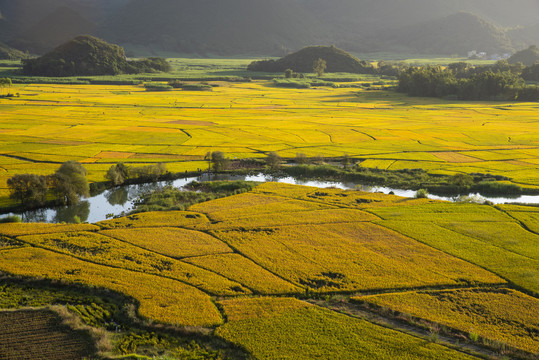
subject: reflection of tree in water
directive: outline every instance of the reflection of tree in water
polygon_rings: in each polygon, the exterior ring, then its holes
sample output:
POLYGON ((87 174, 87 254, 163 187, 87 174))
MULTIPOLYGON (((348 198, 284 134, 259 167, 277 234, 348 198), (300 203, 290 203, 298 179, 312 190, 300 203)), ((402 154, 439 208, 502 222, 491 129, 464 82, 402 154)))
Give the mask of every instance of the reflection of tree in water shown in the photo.
POLYGON ((126 187, 118 187, 117 189, 111 190, 107 193, 105 194, 105 198, 106 198, 110 205, 124 205, 128 200, 128 191, 126 187))
POLYGON ((47 213, 48 209, 42 208, 44 209, 38 209, 30 211, 25 212, 21 214, 22 220, 25 222, 47 222, 47 213))
POLYGON ((173 185, 173 181, 162 181, 164 182, 154 183, 139 184, 129 188, 129 198, 135 198, 143 194, 149 193, 154 191, 163 189, 164 187, 171 186, 173 185))
POLYGON ((90 203, 87 201, 82 201, 75 205, 57 208, 56 213, 52 221, 57 223, 61 222, 72 223, 76 222, 75 217, 77 215, 81 222, 86 222, 88 219, 90 211, 90 203))

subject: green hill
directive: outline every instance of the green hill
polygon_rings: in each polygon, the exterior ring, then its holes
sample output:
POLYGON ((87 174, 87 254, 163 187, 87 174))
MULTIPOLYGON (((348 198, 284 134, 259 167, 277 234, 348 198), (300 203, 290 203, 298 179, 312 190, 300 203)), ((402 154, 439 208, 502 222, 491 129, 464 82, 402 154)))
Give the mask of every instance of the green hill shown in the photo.
POLYGON ((511 56, 507 61, 511 64, 515 64, 520 62, 527 66, 531 66, 538 62, 539 62, 539 47, 533 45, 528 48, 520 51, 511 56))
POLYGON ((0 43, 0 60, 17 60, 27 58, 28 56, 27 54, 19 50, 13 48, 1 42, 0 43))
POLYGON ((128 62, 123 49, 120 46, 108 43, 95 37, 87 35, 81 35, 55 49, 41 57, 34 59, 28 59, 23 61, 23 73, 27 75, 46 76, 115 75, 125 73, 135 73, 155 71, 170 71, 170 65, 163 59, 156 58, 143 60, 136 62, 128 62))
POLYGON ((321 59, 325 60, 327 65, 326 72, 371 73, 375 72, 373 66, 366 62, 360 60, 343 50, 332 46, 308 46, 297 52, 288 55, 278 60, 265 60, 252 62, 247 69, 252 71, 275 72, 283 72, 289 68, 297 72, 313 72, 313 64, 317 59, 321 59))

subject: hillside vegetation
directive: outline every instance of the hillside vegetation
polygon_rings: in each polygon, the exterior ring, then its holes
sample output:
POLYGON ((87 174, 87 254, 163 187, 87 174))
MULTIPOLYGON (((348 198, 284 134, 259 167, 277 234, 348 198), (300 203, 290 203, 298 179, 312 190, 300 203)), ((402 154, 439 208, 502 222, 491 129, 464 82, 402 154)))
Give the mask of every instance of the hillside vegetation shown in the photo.
POLYGON ((520 51, 511 56, 508 60, 509 63, 514 64, 518 63, 522 63, 527 66, 532 66, 539 62, 539 47, 533 45, 528 48, 520 51))
POLYGON ((373 66, 366 62, 358 59, 352 55, 344 51, 333 46, 309 46, 297 52, 288 55, 278 60, 269 60, 255 61, 248 66, 248 70, 252 71, 275 72, 283 72, 288 69, 298 72, 313 72, 313 65, 319 58, 326 62, 328 72, 345 72, 352 73, 371 74, 375 72, 373 66))
POLYGON ((116 75, 126 73, 136 73, 156 71, 166 71, 170 70, 170 65, 163 59, 156 58, 135 62, 128 62, 124 51, 120 46, 108 43, 103 40, 87 35, 81 35, 62 45, 50 52, 36 59, 28 59, 23 61, 23 73, 26 75, 60 77, 86 75, 116 75))
POLYGON ((11 47, 5 44, 0 42, 0 60, 16 60, 23 59, 28 57, 28 55, 21 51, 11 47))

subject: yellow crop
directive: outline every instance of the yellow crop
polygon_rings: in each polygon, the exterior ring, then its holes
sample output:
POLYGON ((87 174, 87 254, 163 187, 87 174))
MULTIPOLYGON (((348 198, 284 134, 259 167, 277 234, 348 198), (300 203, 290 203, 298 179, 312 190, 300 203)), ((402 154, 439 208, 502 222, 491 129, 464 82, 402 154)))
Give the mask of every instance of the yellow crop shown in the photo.
MULTIPOLYGON (((272 87, 269 81, 255 81, 251 83, 222 83, 212 92, 173 91, 156 93, 144 91, 141 86, 53 85, 29 85, 16 87, 21 97, 0 100, 0 155, 20 156, 26 160, 16 164, 10 157, 0 157, 0 165, 5 171, 0 176, 0 196, 7 196, 6 180, 15 174, 29 172, 52 173, 57 165, 45 162, 81 161, 89 165, 101 162, 138 161, 150 163, 164 161, 172 171, 196 170, 205 167, 201 157, 210 151, 223 151, 231 158, 258 158, 273 150, 286 157, 295 157, 297 153, 315 156, 335 157, 347 154, 354 158, 368 159, 361 166, 393 169, 420 168, 447 174, 480 172, 507 176, 524 185, 538 186, 539 130, 535 103, 506 104, 494 103, 452 103, 436 99, 410 98, 398 93, 369 91, 347 88, 288 89, 272 87)), ((88 167, 91 181, 102 181, 107 167, 88 167)))
POLYGON ((221 241, 211 236, 201 232, 177 228, 157 228, 153 227, 151 228, 115 229, 102 231, 101 233, 112 238, 119 239, 129 243, 154 252, 174 258, 181 258, 206 255, 228 253, 233 251, 228 246, 221 241))
POLYGON ((409 292, 357 297, 357 300, 389 308, 434 322, 448 326, 467 333, 474 333, 489 339, 503 342, 509 345, 534 353, 539 352, 539 339, 531 334, 539 332, 539 324, 537 313, 539 306, 539 300, 535 298, 510 289, 464 289, 462 290, 452 290, 421 292, 409 292))
POLYGON ((170 211, 168 212, 150 212, 131 215, 115 219, 99 222, 96 224, 105 229, 125 228, 136 227, 150 227, 189 226, 208 222, 206 216, 198 213, 179 211, 170 211))
POLYGON ((299 293, 303 290, 289 282, 282 279, 250 260, 239 254, 224 254, 220 255, 213 255, 189 258, 184 261, 220 274, 227 278, 240 283, 255 293, 264 294, 280 294, 299 293))
POLYGON ((41 235, 34 235, 19 237, 20 240, 33 245, 75 256, 81 259, 101 264, 158 275, 178 280, 215 294, 228 295, 234 295, 249 292, 241 288, 240 284, 230 281, 223 277, 191 265, 106 236, 88 232, 72 232, 41 235))
POLYGON ((34 234, 44 234, 61 232, 82 231, 91 231, 100 229, 96 226, 91 224, 64 224, 42 223, 8 223, 4 224, 0 224, 0 235, 15 236, 34 234))
POLYGON ((215 235, 263 267, 298 285, 303 285, 317 291, 384 289, 434 285, 445 285, 469 282, 500 283, 504 280, 480 268, 431 248, 399 234, 369 223, 352 223, 317 225, 299 225, 269 228, 229 230, 214 231, 215 235))
POLYGON ((139 312, 141 316, 161 322, 179 325, 196 325, 209 326, 219 324, 222 320, 218 311, 211 301, 210 297, 194 287, 186 285, 181 282, 157 276, 94 264, 89 262, 79 260, 72 257, 37 248, 26 247, 7 251, 0 251, 0 271, 21 276, 47 278, 106 288, 123 293, 135 299, 140 303, 139 312))
POLYGON ((294 299, 263 299, 240 299, 221 302, 230 321, 217 329, 218 335, 246 349, 257 359, 295 359, 299 360, 322 359, 406 359, 412 360, 465 359, 475 359, 476 358, 448 348, 401 332, 378 326, 364 320, 312 306, 294 299))

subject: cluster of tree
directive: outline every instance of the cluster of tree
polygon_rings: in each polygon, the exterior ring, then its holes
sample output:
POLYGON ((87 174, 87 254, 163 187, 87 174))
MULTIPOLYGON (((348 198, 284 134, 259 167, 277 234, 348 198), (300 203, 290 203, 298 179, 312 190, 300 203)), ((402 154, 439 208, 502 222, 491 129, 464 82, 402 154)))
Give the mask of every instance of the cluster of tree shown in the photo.
POLYGON ((165 59, 159 58, 152 58, 135 61, 128 61, 124 51, 120 46, 108 43, 103 40, 87 35, 82 35, 60 46, 39 58, 22 60, 24 74, 32 76, 44 76, 57 77, 80 76, 109 75, 130 74, 147 72, 166 71, 170 71, 170 65, 165 59))
POLYGON ((10 78, 0 78, 0 96, 2 96, 6 95, 4 92, 6 88, 8 89, 7 91, 7 95, 10 95, 9 92, 10 87, 11 89, 12 83, 12 82, 10 78))
POLYGON ((539 63, 538 63, 531 66, 524 68, 521 75, 524 80, 529 81, 534 81, 539 82, 539 63))
POLYGON ((112 184, 116 186, 124 184, 130 181, 136 180, 137 182, 142 181, 157 181, 159 178, 167 173, 166 164, 160 163, 140 167, 128 166, 123 163, 119 163, 110 167, 105 176, 112 184))
POLYGON ((230 160, 226 157, 224 153, 220 151, 215 151, 217 152, 208 152, 204 158, 204 160, 208 160, 208 168, 214 171, 215 172, 220 172, 224 170, 227 170, 230 164, 230 160))
POLYGON ((399 77, 398 91, 406 93, 411 96, 444 97, 451 99, 468 100, 508 100, 531 101, 539 101, 539 87, 535 85, 526 85, 524 81, 520 76, 509 70, 505 71, 496 71, 489 70, 476 73, 468 77, 457 77, 460 70, 455 71, 450 67, 446 68, 426 66, 419 68, 411 67, 402 72, 399 77))
POLYGON ((76 204, 81 198, 89 195, 89 186, 86 177, 86 169, 79 163, 75 161, 69 161, 62 164, 58 170, 53 174, 48 176, 33 174, 19 174, 8 179, 7 184, 10 190, 10 198, 20 201, 21 206, 29 208, 43 206, 49 198, 54 202, 61 205, 67 205, 76 204))
POLYGON ((533 45, 528 48, 517 52, 508 59, 509 63, 514 64, 521 63, 527 66, 531 66, 539 61, 539 47, 533 45))

